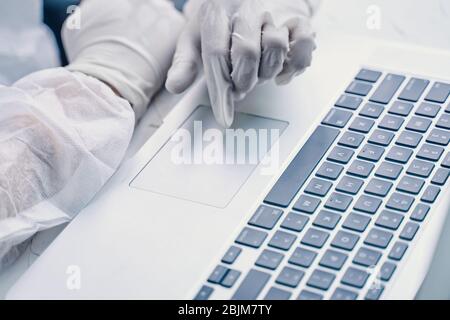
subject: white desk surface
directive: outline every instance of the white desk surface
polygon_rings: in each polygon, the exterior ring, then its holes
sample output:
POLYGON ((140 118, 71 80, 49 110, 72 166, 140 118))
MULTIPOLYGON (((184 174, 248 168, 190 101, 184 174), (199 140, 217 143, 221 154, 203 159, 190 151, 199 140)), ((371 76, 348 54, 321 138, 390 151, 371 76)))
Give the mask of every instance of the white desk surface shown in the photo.
MULTIPOLYGON (((339 1, 323 0, 322 6, 315 20, 316 28, 319 35, 331 30, 364 36, 407 42, 450 50, 450 0, 430 0, 426 2, 419 0, 343 0, 339 1), (375 10, 380 18, 379 28, 371 29, 367 28, 367 20, 374 11, 370 10, 375 10)), ((437 247, 433 263, 417 297, 421 299, 450 299, 450 251, 448 247, 450 243, 450 216, 443 229, 439 246, 437 247)), ((4 297, 7 291, 45 249, 64 227, 61 226, 36 235, 32 240, 26 251, 16 263, 0 275, 0 298, 4 297)), ((153 102, 150 109, 136 128, 135 134, 128 151, 127 157, 131 157, 159 127, 163 118, 180 98, 162 91, 153 102)))

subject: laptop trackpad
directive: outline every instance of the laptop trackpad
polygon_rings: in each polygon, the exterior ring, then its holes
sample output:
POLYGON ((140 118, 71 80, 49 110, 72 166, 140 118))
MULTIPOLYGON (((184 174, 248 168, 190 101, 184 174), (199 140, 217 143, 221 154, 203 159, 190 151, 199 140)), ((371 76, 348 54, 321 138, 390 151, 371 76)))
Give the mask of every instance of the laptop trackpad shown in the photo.
MULTIPOLYGON (((234 126, 228 130, 221 128, 215 121, 210 107, 199 106, 169 140, 150 161, 131 183, 132 187, 160 194, 222 208, 226 207, 243 184, 278 139, 288 124, 285 122, 237 112, 234 126)), ((269 175, 270 169, 277 166, 273 161, 278 161, 277 157, 272 157, 261 164, 269 175)))

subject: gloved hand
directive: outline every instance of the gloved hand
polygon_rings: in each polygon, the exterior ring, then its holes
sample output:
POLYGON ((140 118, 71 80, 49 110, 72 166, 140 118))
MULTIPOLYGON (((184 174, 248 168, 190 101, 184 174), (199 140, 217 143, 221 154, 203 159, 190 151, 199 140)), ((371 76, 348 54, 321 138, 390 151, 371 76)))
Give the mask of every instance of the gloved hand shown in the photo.
POLYGON ((164 83, 178 37, 184 24, 184 18, 174 7, 172 3, 166 0, 88 0, 81 3, 80 7, 81 29, 70 29, 67 22, 62 31, 63 42, 70 62, 68 70, 81 72, 101 80, 117 90, 120 95, 130 102, 138 119, 144 113, 152 96, 159 90, 164 83))
POLYGON ((234 101, 242 99, 253 89, 258 82, 275 78, 278 84, 286 84, 294 77, 302 72, 310 65, 315 44, 309 21, 314 11, 317 0, 189 0, 185 11, 189 23, 180 37, 170 72, 165 86, 171 93, 180 93, 187 89, 194 81, 202 60, 211 103, 217 121, 224 127, 230 127, 234 118, 234 101))

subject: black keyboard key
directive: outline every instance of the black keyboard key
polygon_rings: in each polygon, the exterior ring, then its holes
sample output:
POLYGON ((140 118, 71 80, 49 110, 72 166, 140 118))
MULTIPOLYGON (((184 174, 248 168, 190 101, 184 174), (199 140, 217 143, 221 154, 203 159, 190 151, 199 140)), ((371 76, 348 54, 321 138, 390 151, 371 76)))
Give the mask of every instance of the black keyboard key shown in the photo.
POLYGON ((420 222, 424 220, 430 209, 431 208, 427 205, 422 203, 418 203, 420 204, 417 204, 410 217, 411 220, 418 221, 420 222))
POLYGON ((329 209, 333 209, 338 211, 345 212, 349 207, 353 199, 352 197, 337 193, 333 192, 328 199, 325 204, 325 207, 329 209))
POLYGON ((432 121, 421 117, 413 116, 410 120, 406 126, 406 129, 413 131, 419 132, 420 133, 424 133, 428 130, 431 125, 432 121))
POLYGON ((258 266, 272 270, 275 270, 280 264, 284 257, 284 255, 278 252, 273 251, 271 250, 265 249, 259 256, 255 264, 258 266))
POLYGON ((396 269, 396 264, 395 264, 391 262, 385 262, 382 266, 380 270, 379 278, 384 281, 389 281, 391 278, 396 269))
POLYGON ((446 83, 439 82, 435 82, 431 89, 425 98, 425 100, 434 102, 439 103, 444 103, 449 95, 450 93, 450 84, 446 83))
POLYGON ((343 224, 343 228, 359 232, 364 232, 367 227, 371 219, 368 217, 364 215, 359 214, 352 212, 347 217, 343 224))
MULTIPOLYGON (((378 177, 386 178, 387 179, 396 180, 400 175, 403 169, 403 166, 388 162, 384 161, 377 170, 375 174, 378 177)), ((399 151, 402 152, 404 151, 399 151)))
POLYGON ((345 91, 346 93, 353 94, 361 96, 365 96, 369 93, 373 86, 369 83, 360 81, 353 81, 347 88, 345 91))
POLYGON ((417 133, 407 131, 403 131, 400 135, 396 142, 397 145, 413 148, 417 147, 420 142, 422 139, 422 135, 421 135, 417 133))
POLYGON ((450 174, 450 170, 442 168, 439 168, 436 172, 432 179, 431 183, 441 186, 445 185, 450 174))
POLYGON ((374 167, 374 164, 367 162, 359 160, 354 160, 350 166, 347 172, 349 174, 360 177, 364 178, 368 177, 371 173, 374 167))
POLYGON ((307 186, 304 192, 310 194, 318 196, 325 196, 331 188, 332 187, 332 183, 328 181, 316 178, 313 178, 307 186))
POLYGON ((440 110, 440 106, 438 105, 424 102, 420 104, 415 113, 417 115, 418 115, 431 118, 435 118, 439 112, 440 110))
POLYGON ((309 219, 308 217, 296 213, 290 212, 286 217, 283 222, 282 221, 281 228, 282 228, 298 232, 302 231, 306 225, 309 219))
POLYGON ((383 146, 388 146, 394 138, 394 134, 390 132, 382 130, 376 129, 372 134, 369 139, 369 143, 375 144, 383 146))
POLYGON ((319 263, 319 265, 325 267, 330 268, 336 270, 340 270, 344 264, 347 259, 348 256, 346 254, 333 250, 328 249, 325 253, 319 263))
POLYGON ((372 178, 366 187, 365 190, 366 193, 377 196, 384 197, 388 194, 393 185, 391 182, 375 178, 372 178))
POLYGON ((384 104, 388 104, 403 82, 406 78, 404 76, 392 74, 388 74, 383 80, 371 97, 369 101, 384 104))
POLYGON ((384 106, 378 104, 372 103, 366 103, 359 113, 359 115, 375 119, 378 119, 381 114, 382 114, 384 110, 384 106))
POLYGON ((396 190, 413 194, 419 194, 423 187, 425 183, 424 180, 408 176, 407 176, 402 177, 402 178, 397 186, 396 190))
POLYGON ((440 188, 436 186, 430 185, 425 190, 421 198, 421 201, 429 203, 434 203, 437 198, 441 190, 440 188))
POLYGON ((401 101, 395 101, 392 105, 388 112, 391 114, 402 116, 406 116, 405 117, 409 115, 414 106, 412 103, 405 102, 401 101))
POLYGON ((360 196, 356 203, 354 207, 354 209, 359 211, 371 214, 375 214, 380 206, 382 202, 382 200, 381 199, 365 195, 361 195, 363 196, 360 196))
POLYGON ((436 127, 444 129, 450 130, 450 115, 448 114, 443 114, 439 119, 436 125, 436 127))
POLYGON ((358 294, 352 291, 350 291, 346 289, 340 288, 336 288, 336 289, 330 299, 333 300, 356 300, 358 294))
POLYGON ((406 173, 413 175, 425 178, 429 177, 435 166, 433 163, 427 162, 420 160, 414 160, 408 168, 406 173))
POLYGON ((259 248, 265 240, 268 235, 266 232, 258 230, 251 228, 245 227, 241 232, 235 242, 244 245, 255 248, 259 248))
POLYGON ((343 128, 348 122, 352 116, 352 113, 348 111, 342 110, 336 108, 332 108, 328 113, 322 122, 322 124, 331 126, 339 128, 343 128))
POLYGON ((445 150, 441 147, 428 144, 423 144, 419 151, 417 155, 417 159, 418 158, 431 161, 438 161, 441 157, 444 151, 445 150))
POLYGON ((380 128, 392 131, 397 131, 400 129, 404 122, 405 121, 404 118, 391 115, 385 115, 378 126, 380 127, 380 128))
POLYGON ((276 231, 275 233, 268 244, 271 247, 276 248, 282 250, 289 250, 297 238, 294 234, 289 233, 282 231, 276 231))
POLYGON ((393 246, 390 252, 388 257, 393 260, 397 260, 397 261, 401 260, 408 247, 408 246, 406 243, 402 242, 396 242, 393 246))
POLYGON ((352 251, 359 239, 359 236, 355 234, 344 231, 339 231, 336 235, 331 243, 331 246, 341 249, 352 251))
POLYGON ((276 280, 276 283, 280 284, 294 288, 298 286, 298 285, 302 279, 305 273, 303 271, 289 267, 284 267, 279 275, 276 280))
POLYGON ((316 288, 323 290, 328 290, 329 288, 332 284, 336 276, 332 273, 327 272, 320 270, 314 270, 307 283, 308 286, 316 288))
POLYGON ((384 286, 383 285, 378 283, 374 283, 369 289, 365 297, 365 300, 378 300, 381 296, 384 290, 384 286))
POLYGON ((350 149, 339 147, 334 147, 328 156, 327 159, 328 160, 344 164, 348 163, 354 154, 354 151, 350 149))
POLYGON ((392 161, 404 164, 408 162, 411 157, 413 153, 413 151, 412 150, 396 146, 393 146, 388 153, 386 157, 386 159, 392 161))
POLYGON ((393 236, 391 232, 390 232, 375 228, 372 228, 364 241, 365 244, 373 246, 380 248, 386 248, 389 244, 393 236))
POLYGON ((353 260, 353 263, 361 265, 367 267, 372 267, 376 265, 380 259, 382 255, 380 252, 364 247, 361 247, 356 254, 353 260))
POLYGON ((310 250, 298 247, 299 248, 296 248, 294 252, 290 258, 288 262, 295 265, 307 268, 311 266, 317 255, 318 254, 310 250))
POLYGON ((227 273, 228 273, 229 269, 223 266, 219 265, 213 270, 207 281, 211 283, 215 283, 216 284, 220 283, 227 273))
POLYGON ((301 242, 303 244, 318 248, 324 247, 323 246, 329 237, 329 233, 314 228, 310 228, 306 233, 302 239, 301 242))
POLYGON ((224 263, 229 264, 233 264, 236 260, 242 251, 242 249, 238 247, 234 246, 231 246, 227 251, 223 257, 221 261, 224 263))
POLYGON ((370 131, 374 124, 375 123, 374 120, 369 119, 361 117, 356 117, 355 119, 350 126, 349 129, 350 130, 363 133, 367 133, 370 131))
POLYGON ((314 213, 318 206, 320 205, 321 201, 320 199, 306 195, 301 195, 295 204, 294 203, 293 209, 299 211, 304 212, 310 214, 314 213))
POLYGON ((400 235, 400 238, 404 240, 410 241, 413 239, 419 228, 419 225, 416 223, 412 222, 408 222, 404 227, 400 235))
POLYGON ((359 288, 365 287, 364 286, 370 274, 365 271, 351 267, 349 267, 346 271, 341 281, 341 283, 354 287, 359 288))
POLYGON ((321 210, 317 216, 313 223, 314 226, 320 227, 331 230, 335 228, 341 218, 341 216, 340 215, 329 211, 323 210, 321 210))
POLYGON ((279 209, 273 208, 263 205, 261 205, 252 217, 249 222, 250 225, 270 230, 274 227, 283 214, 283 211, 279 209))
POLYGON ((297 300, 322 300, 323 298, 323 296, 319 294, 306 290, 302 290, 297 298, 297 300))
POLYGON ((388 211, 389 210, 383 210, 376 221, 375 225, 381 227, 382 227, 393 230, 397 230, 403 220, 403 215, 388 211))
POLYGON ((322 126, 319 126, 312 134, 274 186, 265 199, 266 203, 278 205, 286 208, 306 181, 314 169, 320 161, 339 134, 339 130, 322 126))
POLYGON ((387 208, 397 210, 403 212, 407 212, 411 207, 414 201, 414 198, 410 196, 395 192, 391 196, 389 200, 386 205, 387 208))
POLYGON ((426 140, 427 142, 444 146, 448 145, 450 141, 450 131, 446 131, 439 129, 433 129, 429 135, 426 140))
POLYGON ((360 134, 353 132, 345 132, 344 134, 339 141, 338 144, 345 147, 356 148, 358 148, 364 140, 364 136, 360 134))
POLYGON ((402 100, 408 100, 406 101, 416 102, 419 100, 429 83, 429 80, 415 78, 411 78, 403 90, 400 94, 398 98, 402 100))
POLYGON ((337 102, 336 101, 335 106, 352 110, 356 110, 359 107, 363 100, 362 98, 354 96, 343 94, 345 95, 341 95, 341 96, 337 102))
POLYGON ((374 82, 378 81, 378 80, 382 74, 381 72, 367 69, 361 69, 355 78, 359 80, 367 81, 370 82, 374 82))
POLYGON ((220 284, 225 287, 227 288, 231 288, 236 282, 240 276, 241 274, 241 272, 236 270, 229 270, 229 271, 223 279, 220 284))
POLYGON ((208 300, 212 293, 213 293, 214 289, 208 286, 204 285, 203 285, 193 300, 201 301, 208 300))
POLYGON ((340 175, 343 170, 344 167, 340 165, 334 163, 328 162, 324 162, 318 170, 316 174, 318 177, 330 179, 332 180, 336 180, 340 175))
POLYGON ((242 282, 239 287, 234 294, 231 299, 234 300, 256 300, 262 290, 270 278, 270 275, 264 272, 255 269, 251 269, 242 282))
POLYGON ((289 300, 290 296, 291 298, 291 293, 287 291, 275 287, 271 287, 264 298, 264 300, 268 300, 272 301, 277 300, 289 300))
POLYGON ((450 168, 450 151, 446 156, 441 164, 442 166, 446 168, 450 168))
POLYGON ((385 150, 384 148, 376 146, 370 144, 366 144, 361 150, 359 154, 358 153, 358 158, 361 159, 376 162, 380 160, 385 150))
POLYGON ((336 187, 336 190, 341 192, 348 193, 354 195, 358 193, 364 183, 364 181, 360 179, 355 178, 348 176, 343 176, 336 187))

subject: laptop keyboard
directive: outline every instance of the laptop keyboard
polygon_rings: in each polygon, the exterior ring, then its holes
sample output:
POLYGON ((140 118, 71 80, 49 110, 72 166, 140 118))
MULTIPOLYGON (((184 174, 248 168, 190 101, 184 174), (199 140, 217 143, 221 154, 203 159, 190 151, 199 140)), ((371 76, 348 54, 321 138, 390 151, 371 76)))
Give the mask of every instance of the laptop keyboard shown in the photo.
POLYGON ((362 69, 307 140, 227 251, 195 298, 208 299, 215 290, 226 288, 231 299, 379 299, 388 283, 393 279, 400 263, 408 251, 414 250, 414 239, 448 181, 450 170, 450 154, 448 150, 450 139, 450 84, 367 69, 362 69), (245 251, 249 251, 250 258, 236 267, 236 262, 245 251))

